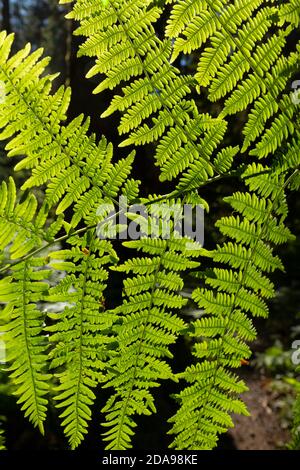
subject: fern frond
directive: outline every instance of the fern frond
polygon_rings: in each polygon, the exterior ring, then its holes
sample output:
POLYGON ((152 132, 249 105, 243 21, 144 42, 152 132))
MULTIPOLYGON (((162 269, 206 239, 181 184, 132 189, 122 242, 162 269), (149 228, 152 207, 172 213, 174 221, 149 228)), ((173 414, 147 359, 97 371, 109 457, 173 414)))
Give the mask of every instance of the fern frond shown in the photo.
POLYGON ((31 175, 22 187, 23 191, 47 183, 46 202, 48 208, 56 206, 57 215, 63 214, 72 204, 75 208, 71 225, 74 229, 83 219, 95 224, 95 214, 99 205, 112 200, 123 187, 130 172, 133 161, 134 152, 116 164, 112 164, 113 148, 103 136, 98 145, 93 135, 89 136, 89 120, 84 120, 83 116, 79 116, 67 125, 63 124, 70 101, 70 89, 62 87, 55 93, 51 94, 51 83, 55 77, 50 75, 41 77, 49 60, 45 59, 40 60, 41 50, 31 53, 29 45, 14 56, 8 59, 14 35, 0 34, 0 78, 6 86, 6 99, 1 106, 0 125, 4 130, 0 135, 0 139, 10 139, 6 146, 9 156, 26 155, 16 166, 16 170, 31 169, 31 175))
POLYGON ((177 396, 180 408, 170 421, 173 425, 170 433, 176 435, 172 445, 177 449, 213 449, 217 444, 219 434, 225 432, 233 424, 230 416, 231 412, 247 414, 246 407, 238 397, 247 388, 229 369, 240 367, 242 361, 252 356, 247 341, 255 339, 256 333, 249 315, 256 317, 268 317, 268 308, 265 300, 274 296, 274 286, 265 274, 276 269, 283 269, 280 259, 273 254, 272 243, 279 244, 294 238, 283 223, 286 215, 281 206, 285 206, 285 190, 290 180, 278 175, 275 171, 264 176, 267 181, 265 185, 258 186, 258 181, 262 181, 263 175, 255 176, 257 169, 256 165, 250 165, 245 172, 245 181, 254 193, 237 193, 225 199, 239 215, 221 218, 217 225, 223 234, 235 241, 224 242, 213 251, 204 253, 216 263, 228 266, 207 271, 206 276, 206 288, 197 288, 193 293, 193 299, 203 311, 203 315, 192 323, 189 336, 196 339, 193 355, 198 359, 197 364, 189 367, 179 377, 188 382, 188 386, 177 396), (262 193, 268 194, 268 200, 261 196, 262 193))
POLYGON ((58 407, 64 409, 61 415, 62 423, 72 448, 77 447, 86 433, 91 414, 91 406, 95 397, 92 390, 103 377, 104 361, 114 351, 109 351, 113 315, 103 315, 103 294, 108 276, 105 266, 116 262, 117 257, 109 241, 99 240, 95 226, 105 218, 106 214, 97 215, 100 204, 111 205, 119 194, 134 198, 138 195, 139 182, 128 178, 133 164, 134 153, 112 164, 113 148, 103 137, 97 145, 94 135, 88 136, 89 122, 81 116, 64 125, 71 91, 62 87, 54 95, 51 90, 52 76, 44 75, 47 60, 39 60, 42 51, 30 53, 30 45, 9 59, 13 35, 0 34, 0 75, 6 87, 6 99, 1 109, 2 139, 10 139, 6 146, 10 156, 21 154, 26 156, 18 163, 16 169, 26 168, 31 170, 31 175, 23 185, 23 190, 46 185, 44 204, 38 213, 36 199, 32 194, 21 204, 16 202, 16 191, 13 181, 2 185, 0 219, 3 230, 3 248, 11 244, 11 251, 14 257, 25 257, 26 261, 13 268, 18 275, 15 281, 13 275, 2 281, 1 299, 6 299, 14 307, 11 320, 6 326, 8 347, 12 343, 12 377, 18 385, 17 391, 25 413, 42 431, 47 402, 44 398, 48 376, 42 374, 47 351, 44 341, 46 337, 43 333, 44 317, 33 307, 39 296, 34 289, 45 287, 39 299, 51 302, 64 302, 68 306, 57 316, 51 315, 57 322, 48 328, 53 334, 50 339, 55 345, 50 354, 52 368, 58 370, 57 377, 60 383, 56 391, 56 398, 59 402, 58 407), (56 263, 51 263, 50 270, 33 272, 30 265, 39 262, 31 255, 43 248, 43 241, 53 244, 55 235, 62 228, 68 233, 63 239, 71 248, 48 254, 50 259, 57 257, 56 263), (47 284, 29 282, 40 276, 50 274, 55 267, 67 273, 63 280, 46 295, 47 284), (58 219, 45 230, 48 212, 52 206, 56 208, 58 219), (73 205, 73 215, 70 223, 63 220, 64 212, 73 205), (85 224, 79 233, 87 232, 81 237, 72 234, 79 224, 85 224))
POLYGON ((299 2, 296 0, 291 0, 286 3, 279 6, 279 15, 280 21, 281 23, 288 22, 292 24, 296 27, 299 27, 300 23, 300 9, 299 2))

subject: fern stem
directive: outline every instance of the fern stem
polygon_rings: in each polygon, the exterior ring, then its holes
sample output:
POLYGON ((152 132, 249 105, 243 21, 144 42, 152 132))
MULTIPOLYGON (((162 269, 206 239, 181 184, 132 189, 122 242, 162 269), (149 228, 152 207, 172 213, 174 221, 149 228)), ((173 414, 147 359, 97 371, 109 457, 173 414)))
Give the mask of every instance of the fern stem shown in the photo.
MULTIPOLYGON (((100 228, 102 223, 104 224, 116 217, 124 213, 124 209, 120 209, 118 212, 108 217, 101 223, 88 226, 84 227, 48 242, 47 244, 31 252, 25 256, 16 261, 14 261, 4 267, 0 268, 0 274, 5 272, 13 267, 38 255, 52 246, 63 242, 67 240, 72 236, 80 235, 85 233, 90 230, 94 229, 98 227, 100 228)), ((169 197, 175 197, 170 195, 165 195, 151 201, 145 202, 145 205, 149 205, 165 200, 169 197)), ((117 203, 119 207, 119 203, 117 203)))
MULTIPOLYGON (((4 273, 13 267, 23 262, 28 260, 46 250, 52 246, 63 242, 69 239, 71 236, 80 235, 88 231, 98 227, 101 227, 101 223, 87 226, 55 239, 49 242, 43 246, 31 252, 25 256, 16 261, 14 261, 1 268, 0 269, 0 274, 4 273)), ((172 192, 158 197, 150 201, 145 201, 144 204, 146 206, 150 206, 159 202, 166 201, 170 200, 190 192, 191 191, 184 190, 176 191, 176 190, 172 192)), ((204 187, 209 184, 213 184, 214 182, 218 181, 223 178, 228 178, 233 176, 238 173, 233 171, 233 173, 221 175, 211 178, 204 183, 199 186, 204 187)), ((106 223, 110 220, 124 213, 124 209, 120 209, 119 211, 104 220, 103 223, 106 223)), ((132 202, 136 203, 140 202, 140 198, 132 202)), ((120 207, 119 201, 116 201, 117 206, 120 207)))
MULTIPOLYGON (((90 226, 87 226, 53 240, 45 245, 33 251, 24 257, 16 261, 10 263, 0 269, 0 274, 4 273, 13 267, 23 262, 28 260, 54 245, 65 241, 69 238, 74 235, 79 235, 97 227, 101 227, 101 223, 90 226)), ((143 202, 145 206, 150 206, 159 202, 171 200, 186 194, 190 194, 191 190, 174 190, 173 192, 160 196, 150 201, 143 202)), ((224 178, 230 178, 241 175, 242 170, 237 170, 232 172, 215 176, 202 183, 199 187, 204 187, 208 185, 219 181, 224 178)), ((243 178, 245 179, 264 174, 269 174, 272 170, 265 170, 250 175, 250 176, 243 178)), ((105 223, 117 216, 124 213, 124 209, 121 209, 116 213, 104 220, 105 223)), ((139 203, 141 199, 138 199, 132 202, 135 203, 139 203)), ((117 206, 120 207, 120 204, 116 201, 117 206)))
POLYGON ((98 226, 96 223, 95 225, 82 228, 78 230, 53 240, 45 245, 28 254, 24 257, 5 266, 0 269, 0 274, 23 262, 25 262, 38 255, 49 248, 54 245, 62 242, 68 240, 71 236, 78 235, 82 234, 89 230, 97 227, 98 226))

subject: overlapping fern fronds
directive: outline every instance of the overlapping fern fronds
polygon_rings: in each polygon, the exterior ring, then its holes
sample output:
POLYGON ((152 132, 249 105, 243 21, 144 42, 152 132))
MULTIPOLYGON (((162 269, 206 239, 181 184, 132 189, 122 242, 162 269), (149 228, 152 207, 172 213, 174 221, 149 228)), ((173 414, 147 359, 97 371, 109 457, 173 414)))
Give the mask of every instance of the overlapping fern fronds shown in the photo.
MULTIPOLYGON (((218 436, 232 425, 231 412, 248 413, 239 396, 247 387, 233 372, 251 355, 248 342, 257 337, 251 317, 267 317, 267 300, 274 296, 274 286, 267 275, 283 267, 273 248, 294 238, 285 224, 287 213, 286 191, 300 189, 299 104, 286 90, 299 64, 299 42, 288 57, 285 52, 290 35, 299 24, 299 4, 294 0, 281 3, 258 0, 179 0, 174 3, 166 31, 168 38, 163 40, 158 37, 154 26, 163 11, 150 0, 76 0, 69 16, 81 22, 76 34, 86 37, 79 54, 97 58, 88 76, 99 75, 101 82, 94 92, 121 89, 120 95, 115 94, 103 117, 117 111, 122 114, 118 132, 128 135, 120 146, 155 144, 155 157, 162 181, 178 178, 174 192, 156 199, 170 201, 185 194, 179 203, 206 204, 197 192, 199 188, 226 175, 238 175, 248 188, 225 198, 233 214, 221 218, 216 224, 225 240, 215 250, 207 251, 186 238, 162 236, 160 229, 171 229, 170 221, 158 227, 154 238, 145 230, 142 239, 125 243, 125 247, 138 250, 137 256, 116 267, 118 257, 109 241, 101 238, 96 228, 106 217, 119 195, 125 195, 131 202, 138 197, 139 182, 130 178, 135 152, 113 163, 113 147, 104 137, 98 142, 89 132, 89 120, 81 116, 67 122, 71 91, 63 86, 54 92, 52 85, 55 76, 45 73, 50 59, 42 59, 42 50, 31 51, 30 45, 11 56, 13 36, 0 32, 0 78, 6 92, 0 107, 0 139, 5 141, 8 157, 18 157, 17 170, 27 170, 29 174, 19 194, 12 179, 0 188, 0 255, 5 265, 0 271, 9 273, 0 283, 0 301, 5 304, 3 315, 9 319, 2 328, 7 348, 10 375, 24 413, 43 432, 50 383, 71 448, 76 448, 87 434, 96 387, 100 383, 113 391, 102 412, 106 415, 104 438, 108 449, 126 449, 132 446, 137 415, 149 415, 156 412, 154 390, 164 380, 183 380, 189 384, 177 396, 180 406, 172 421, 173 448, 182 449, 211 449, 217 445, 218 436), (189 325, 179 316, 186 303, 183 294, 183 273, 199 267, 199 254, 206 258, 210 268, 195 275, 206 283, 194 291, 193 298, 203 313, 189 325), (240 147, 221 147, 227 127, 226 116, 248 110, 243 149, 252 159, 245 164, 237 160, 237 172, 230 172, 240 147), (194 363, 178 376, 171 369, 172 347, 179 335, 187 335, 194 343, 194 363), (124 282, 123 301, 115 310, 105 311, 104 297, 110 267, 128 275, 124 282), (207 87, 211 101, 226 100, 218 118, 200 112, 190 94, 196 84, 207 87), (171 63, 182 53, 187 54, 197 50, 201 51, 196 77, 185 76, 171 63), (42 311, 44 301, 65 304, 63 311, 55 314, 42 311), (34 194, 36 186, 45 189, 45 199, 41 202, 34 194), (254 160, 272 156, 264 166, 254 160), (66 244, 62 250, 57 242, 66 244)), ((146 202, 152 205, 156 197, 149 195, 146 202)), ((149 224, 136 217, 146 228, 149 224)))
MULTIPOLYGON (((112 146, 103 138, 97 145, 94 135, 88 136, 89 122, 81 115, 68 124, 64 124, 70 100, 70 89, 62 87, 55 93, 50 93, 54 75, 45 75, 45 69, 49 61, 48 57, 39 61, 43 51, 39 49, 31 53, 29 45, 8 60, 14 35, 0 34, 0 77, 5 87, 5 101, 1 104, 0 125, 4 129, 0 136, 2 140, 10 139, 6 146, 9 156, 23 156, 15 169, 31 169, 31 176, 23 185, 22 190, 47 184, 46 201, 48 207, 57 206, 56 213, 63 214, 67 208, 76 203, 76 208, 71 225, 74 229, 89 213, 94 214, 101 202, 110 202, 117 194, 119 189, 129 176, 134 154, 114 165, 110 162, 113 155, 112 146)), ((124 187, 125 194, 135 189, 127 183, 124 187)))
MULTIPOLYGON (((47 292, 48 284, 44 281, 49 278, 51 272, 46 266, 46 258, 28 258, 27 260, 13 267, 9 276, 0 281, 0 301, 7 305, 1 314, 4 318, 9 318, 9 322, 0 327, 4 334, 2 338, 5 342, 7 347, 10 376, 16 387, 16 392, 26 416, 43 432, 43 425, 46 415, 47 400, 45 396, 49 387, 49 376, 46 372, 47 352, 48 347, 46 339, 42 333, 45 319, 37 305, 47 292)), ((60 228, 61 223, 54 222, 51 228, 45 229, 44 226, 47 215, 43 206, 41 210, 37 211, 37 201, 34 195, 30 195, 21 203, 17 201, 15 183, 11 177, 8 186, 4 181, 0 190, 0 202, 1 252, 10 252, 11 259, 26 257, 33 248, 41 247, 46 240, 51 241, 60 228)))
POLYGON ((48 231, 43 228, 48 215, 45 205, 38 213, 38 203, 36 197, 32 194, 26 197, 23 202, 17 201, 17 192, 14 180, 10 178, 8 184, 3 181, 0 190, 0 250, 8 252, 11 259, 16 259, 26 255, 33 249, 41 246, 44 241, 50 241, 55 234, 52 230, 48 231))
POLYGON ((30 53, 29 45, 9 59, 13 35, 0 34, 0 77, 4 84, 6 96, 1 106, 1 139, 8 141, 6 148, 10 157, 19 155, 23 157, 15 169, 29 169, 31 174, 22 187, 23 191, 39 186, 45 186, 45 200, 40 209, 33 193, 19 201, 13 180, 2 184, 0 195, 1 250, 9 253, 11 259, 15 259, 10 275, 1 282, 0 301, 7 304, 4 313, 10 319, 3 327, 9 352, 8 359, 19 399, 26 416, 43 431, 47 402, 46 395, 50 381, 46 363, 51 348, 51 367, 60 371, 58 375, 60 383, 55 393, 60 407, 65 408, 62 414, 64 428, 72 449, 79 445, 85 434, 94 396, 92 390, 101 378, 113 315, 103 315, 103 294, 108 276, 108 266, 116 263, 117 257, 110 242, 98 239, 95 227, 107 214, 97 215, 99 204, 110 206, 121 193, 131 200, 137 196, 139 182, 129 179, 134 153, 116 163, 112 163, 113 149, 104 137, 97 145, 94 135, 88 136, 89 123, 81 116, 64 125, 70 98, 70 90, 62 87, 55 93, 51 93, 51 84, 54 77, 44 74, 48 59, 40 60, 41 50, 30 53), (45 329, 46 317, 38 304, 46 300, 50 302, 64 301, 69 304, 61 314, 50 318, 57 321, 48 329, 52 332, 50 349, 45 329), (45 282, 59 263, 47 265, 53 257, 63 260, 60 264, 68 275, 48 293, 49 283, 45 282), (43 248, 52 246, 58 233, 63 235, 59 238, 69 245, 70 249, 51 252, 41 257, 43 248), (73 205, 73 215, 71 221, 64 220, 64 212, 73 205), (49 210, 54 207, 58 218, 49 224, 49 210))
POLYGON ((236 0, 232 2, 225 0, 212 1, 192 0, 168 0, 167 3, 175 3, 166 29, 167 36, 175 40, 173 50, 172 61, 181 53, 190 53, 197 50, 201 50, 196 76, 199 87, 208 87, 208 96, 211 101, 216 101, 222 98, 227 98, 220 117, 249 109, 248 121, 244 129, 244 140, 243 151, 250 150, 250 154, 262 158, 276 151, 284 140, 295 134, 298 128, 299 137, 299 123, 296 116, 297 106, 291 105, 290 93, 286 93, 286 87, 291 77, 299 68, 299 42, 293 45, 295 50, 286 56, 284 52, 288 40, 300 18, 298 2, 288 2, 280 5, 262 0, 236 0))
MULTIPOLYGON (((161 10, 150 0, 142 1, 128 0, 100 2, 93 0, 88 3, 84 0, 75 0, 72 12, 67 16, 79 21, 81 26, 74 32, 87 38, 80 48, 79 54, 96 58, 96 64, 86 76, 100 75, 105 77, 97 87, 95 93, 108 89, 113 90, 121 84, 123 93, 114 96, 108 108, 101 116, 106 117, 116 111, 123 112, 119 128, 120 134, 130 134, 120 145, 142 145, 150 143, 157 143, 155 157, 161 172, 160 180, 172 180, 195 161, 198 169, 198 180, 204 182, 216 172, 211 160, 212 154, 222 140, 226 130, 226 122, 221 119, 214 119, 208 115, 199 113, 195 102, 189 97, 193 80, 190 76, 183 76, 178 69, 170 64, 172 45, 170 40, 160 40, 153 25, 160 16, 161 10)), ((70 3, 72 0, 62 0, 61 3, 70 3)))

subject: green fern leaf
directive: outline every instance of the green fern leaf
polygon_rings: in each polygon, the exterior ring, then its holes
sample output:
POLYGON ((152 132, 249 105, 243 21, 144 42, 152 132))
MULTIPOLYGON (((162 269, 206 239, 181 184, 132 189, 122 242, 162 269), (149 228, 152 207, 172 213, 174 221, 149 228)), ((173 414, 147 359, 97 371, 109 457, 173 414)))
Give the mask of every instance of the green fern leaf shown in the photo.
POLYGON ((193 245, 193 249, 187 249, 188 240, 182 239, 174 239, 166 240, 145 237, 137 241, 126 242, 125 246, 139 250, 152 256, 131 259, 118 267, 118 271, 130 273, 131 277, 124 281, 124 301, 115 311, 118 318, 115 328, 118 337, 119 345, 118 354, 110 360, 107 386, 114 388, 115 392, 102 411, 106 413, 106 422, 104 426, 110 429, 104 433, 104 440, 108 442, 107 449, 117 449, 122 450, 132 447, 131 441, 136 425, 134 415, 149 415, 156 411, 153 395, 150 388, 159 386, 161 379, 175 379, 171 369, 165 358, 173 358, 169 348, 177 338, 180 333, 185 327, 185 323, 174 313, 174 309, 181 309, 187 301, 178 293, 184 285, 178 273, 199 264, 190 259, 197 254, 197 245, 193 245))
POLYGON ((212 252, 202 253, 212 258, 215 263, 229 266, 225 268, 215 268, 206 273, 206 288, 197 288, 193 293, 193 298, 204 314, 191 325, 189 335, 196 340, 193 353, 198 362, 178 376, 188 382, 187 388, 175 396, 179 403, 179 408, 175 416, 170 419, 172 426, 170 433, 176 435, 171 446, 180 449, 211 449, 217 445, 219 434, 225 432, 233 424, 230 416, 231 412, 247 414, 246 408, 237 396, 247 388, 229 369, 240 367, 241 363, 252 355, 247 342, 256 338, 256 333, 249 315, 256 317, 268 317, 268 309, 265 300, 274 296, 274 288, 264 273, 272 272, 276 269, 283 269, 281 261, 274 254, 269 242, 282 243, 291 238, 290 232, 283 224, 284 216, 278 216, 282 210, 281 205, 285 206, 285 190, 290 179, 280 179, 276 171, 264 175, 263 171, 256 177, 257 167, 252 165, 246 170, 247 182, 254 193, 237 193, 230 197, 225 198, 240 215, 221 218, 217 225, 223 234, 236 241, 225 242, 212 252), (264 178, 269 181, 261 187, 256 183, 264 178), (270 199, 264 199, 259 195, 265 191, 270 199))
POLYGON ((244 130, 245 138, 243 150, 247 150, 252 142, 259 139, 251 154, 263 158, 274 152, 295 133, 294 118, 297 106, 290 106, 290 98, 287 94, 281 95, 289 79, 296 73, 299 44, 295 44, 295 50, 286 58, 282 53, 292 31, 291 24, 295 25, 299 24, 299 8, 295 1, 276 6, 267 6, 262 0, 232 1, 222 0, 216 2, 196 0, 179 0, 173 6, 166 30, 166 36, 174 39, 173 60, 181 53, 189 53, 202 48, 197 72, 195 76, 200 86, 208 86, 208 97, 213 102, 228 95, 220 117, 246 110, 248 106, 253 106, 244 130), (266 121, 272 117, 271 127, 265 129, 266 121))
POLYGON ((16 388, 15 394, 19 397, 18 402, 25 414, 34 425, 39 428, 40 432, 44 434, 44 424, 48 401, 46 397, 49 387, 49 380, 51 376, 47 373, 47 347, 46 338, 41 335, 44 326, 45 316, 35 305, 46 297, 48 285, 45 281, 52 271, 45 269, 45 259, 37 258, 24 262, 13 268, 11 276, 0 281, 0 301, 7 304, 4 314, 9 316, 9 322, 1 327, 7 350, 7 361, 9 365, 10 376, 16 388))
POLYGON ((60 383, 55 392, 55 398, 58 402, 57 407, 63 410, 60 417, 72 450, 79 445, 87 432, 89 422, 91 418, 91 408, 95 399, 95 394, 93 390, 99 382, 103 380, 104 374, 105 362, 114 339, 109 333, 115 316, 104 313, 103 300, 103 294, 108 276, 106 266, 111 260, 111 256, 117 257, 108 241, 96 239, 96 230, 89 232, 82 238, 74 237, 70 239, 71 249, 51 253, 54 268, 66 271, 66 277, 55 287, 51 289, 48 298, 49 302, 64 302, 69 304, 61 314, 49 314, 51 319, 55 320, 55 324, 46 329, 52 333, 50 339, 55 346, 50 355, 51 361, 51 368, 63 368, 62 372, 55 373, 60 383))

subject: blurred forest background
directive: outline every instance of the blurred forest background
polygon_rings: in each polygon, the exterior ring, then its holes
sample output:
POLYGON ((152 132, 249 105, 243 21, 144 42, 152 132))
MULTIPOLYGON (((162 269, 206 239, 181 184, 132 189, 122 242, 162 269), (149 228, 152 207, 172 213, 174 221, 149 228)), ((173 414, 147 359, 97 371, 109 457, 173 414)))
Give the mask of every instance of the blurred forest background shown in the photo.
MULTIPOLYGON (((259 339, 252 345, 253 355, 249 364, 242 367, 240 373, 251 389, 244 397, 251 413, 251 418, 235 417, 236 427, 220 440, 219 449, 285 449, 290 439, 292 409, 296 393, 300 390, 299 379, 291 360, 293 340, 300 339, 300 244, 299 240, 300 226, 299 209, 300 203, 296 193, 289 196, 290 212, 288 226, 297 237, 297 241, 281 248, 279 253, 286 268, 286 273, 274 273, 273 280, 277 288, 277 295, 270 307, 270 317, 268 321, 256 321, 259 339)), ((72 32, 76 25, 64 19, 69 7, 58 5, 58 0, 1 0, 0 4, 1 12, 1 29, 16 33, 15 52, 29 41, 34 49, 42 46, 51 57, 50 72, 61 72, 55 86, 66 84, 72 86, 72 97, 69 120, 81 113, 91 117, 91 131, 115 143, 115 159, 123 156, 122 149, 116 148, 119 141, 115 116, 104 120, 100 119, 100 114, 112 97, 106 92, 96 96, 92 94, 97 82, 97 77, 93 80, 86 80, 85 75, 93 62, 85 58, 76 59, 80 38, 72 36, 72 32)), ((7 447, 11 450, 52 449, 67 449, 67 444, 59 429, 57 411, 51 406, 44 439, 24 419, 13 395, 13 390, 8 381, 0 348, 0 419, 6 432, 7 447)), ((176 385, 167 382, 160 389, 157 415, 143 419, 135 444, 136 449, 158 450, 167 448, 169 438, 163 437, 168 429, 166 421, 174 411, 176 404, 168 396, 176 391, 176 385)), ((205 221, 205 248, 211 248, 221 239, 214 227, 214 222, 228 210, 222 201, 223 197, 239 189, 238 180, 229 180, 211 185, 200 194, 210 203, 210 212, 205 221)), ((169 191, 168 185, 159 183, 157 170, 153 164, 153 147, 138 149, 135 167, 135 177, 141 180, 143 195, 169 191)), ((85 451, 99 449, 101 416, 100 411, 107 398, 107 392, 100 391, 88 437, 82 447, 85 451)), ((229 130, 226 137, 228 146, 241 144, 241 128, 246 116, 241 112, 239 119, 235 118, 229 122, 229 130)), ((190 346, 182 339, 173 350, 177 358, 174 367, 181 372, 190 359, 190 346)), ((0 143, 0 181, 12 174, 15 160, 7 159, 4 149, 6 143, 0 143)), ((115 275, 107 293, 107 303, 110 307, 117 303, 122 279, 115 275)), ((194 97, 202 111, 210 110, 213 115, 218 115, 220 104, 209 104, 204 93, 194 97)), ((197 56, 187 58, 181 57, 176 65, 185 73, 193 73, 197 56)), ((185 294, 189 296, 195 280, 191 278, 187 280, 185 294)), ((193 316, 195 308, 191 303, 184 314, 193 316)), ((163 35, 164 21, 162 17, 158 26, 158 33, 163 35)), ((19 183, 27 176, 21 172, 14 176, 19 183)))

